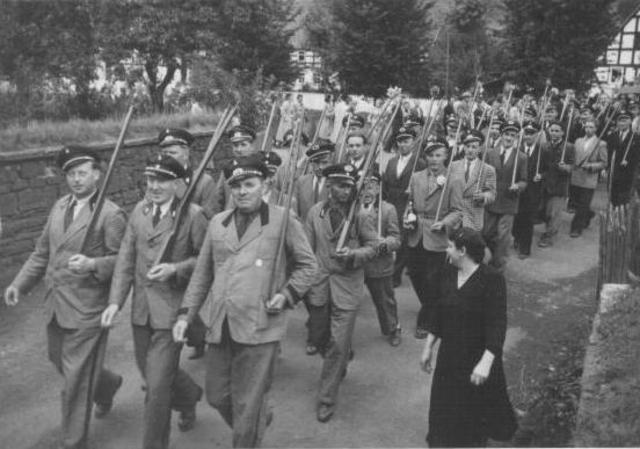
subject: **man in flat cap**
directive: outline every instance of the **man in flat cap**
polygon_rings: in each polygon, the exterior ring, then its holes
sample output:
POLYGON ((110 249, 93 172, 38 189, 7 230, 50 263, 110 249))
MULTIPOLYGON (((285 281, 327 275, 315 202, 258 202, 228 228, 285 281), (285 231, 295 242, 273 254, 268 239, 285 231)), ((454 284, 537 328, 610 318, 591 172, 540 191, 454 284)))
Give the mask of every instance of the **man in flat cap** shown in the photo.
POLYGON ((424 170, 414 173, 409 183, 407 207, 403 215, 402 225, 407 233, 407 263, 409 276, 421 306, 416 322, 415 338, 422 339, 427 337, 427 320, 439 292, 441 274, 445 263, 447 243, 447 231, 456 228, 462 219, 462 188, 460 184, 447 179, 445 163, 449 155, 448 148, 443 138, 431 142, 426 149, 427 166, 424 170))
POLYGON ((288 211, 281 207, 264 203, 262 196, 268 170, 259 154, 248 157, 236 159, 225 168, 225 178, 230 186, 235 207, 216 215, 209 223, 205 240, 180 310, 180 315, 174 329, 174 340, 182 342, 186 329, 198 313, 207 327, 206 381, 205 385, 207 400, 217 410, 232 429, 232 442, 234 447, 256 447, 260 445, 266 427, 272 418, 268 395, 273 379, 280 343, 286 331, 286 308, 293 308, 306 292, 315 277, 317 264, 301 223, 288 211), (283 225, 286 229, 282 259, 276 261, 283 225))
MULTIPOLYGON (((420 150, 417 146, 416 139, 417 135, 415 129, 402 126, 395 137, 397 149, 397 153, 388 163, 381 178, 384 199, 393 205, 396 211, 398 224, 402 222, 402 218, 406 208, 408 197, 407 190, 412 173, 426 169, 426 164, 420 156, 420 150)), ((407 234, 403 227, 401 231, 401 246, 396 252, 393 281, 395 286, 400 286, 402 277, 402 273, 406 265, 407 243, 407 234)))
POLYGON ((98 195, 98 185, 101 175, 100 163, 97 155, 84 147, 68 146, 58 154, 58 164, 64 173, 70 193, 65 195, 54 204, 44 229, 31 255, 5 292, 5 302, 12 307, 44 277, 46 286, 45 309, 49 358, 64 379, 62 399, 62 446, 66 449, 86 448, 92 402, 96 404, 95 417, 102 417, 111 409, 114 395, 122 383, 122 377, 102 368, 108 332, 100 328, 100 315, 107 305, 109 287, 117 252, 125 230, 126 216, 120 208, 108 199, 104 202, 96 227, 88 238, 91 243, 87 252, 80 252, 98 195))
POLYGON ((202 390, 187 373, 178 368, 182 344, 174 342, 171 331, 176 319, 182 298, 204 240, 207 222, 201 207, 190 203, 180 223, 174 242, 164 260, 158 261, 159 254, 174 225, 178 203, 177 193, 186 171, 182 164, 170 156, 159 155, 148 161, 145 172, 147 189, 145 198, 136 205, 129 220, 116 263, 109 299, 109 305, 102 315, 102 326, 109 327, 129 296, 129 292, 133 288, 131 316, 134 348, 136 363, 146 383, 146 394, 143 427, 143 449, 168 448, 171 425, 171 409, 181 412, 178 424, 181 431, 187 431, 193 427, 196 416, 196 405, 202 395, 202 390))
POLYGON ((575 162, 575 152, 573 144, 568 142, 565 135, 567 131, 561 122, 556 121, 550 123, 547 129, 550 138, 542 154, 545 159, 546 171, 542 182, 543 198, 546 222, 545 232, 541 236, 537 246, 545 248, 552 245, 555 236, 558 232, 561 224, 562 213, 566 206, 572 169, 575 162))
POLYGON ((502 126, 499 144, 487 153, 486 162, 494 167, 496 171, 496 200, 485 208, 485 214, 483 236, 492 255, 489 263, 498 270, 503 270, 506 263, 514 218, 518 210, 519 195, 526 188, 527 172, 527 157, 517 147, 517 143, 520 127, 518 123, 513 121, 507 121, 502 126))
POLYGON ((316 412, 318 420, 324 423, 331 419, 335 411, 340 383, 345 375, 351 352, 351 342, 357 312, 364 293, 364 264, 376 255, 377 236, 373 222, 363 214, 356 214, 351 224, 346 222, 351 204, 355 200, 355 185, 357 177, 357 168, 349 164, 334 164, 324 169, 323 174, 327 180, 329 192, 328 199, 317 204, 311 208, 306 220, 305 229, 319 266, 317 275, 313 281, 309 294, 310 302, 317 307, 323 307, 325 311, 325 334, 328 338, 321 349, 324 355, 316 412), (337 248, 343 227, 350 224, 344 246, 337 248))
POLYGON ((484 213, 485 207, 493 202, 496 196, 496 175, 493 167, 482 160, 481 149, 484 142, 484 135, 479 130, 472 130, 463 138, 464 150, 464 158, 452 162, 451 169, 451 182, 458 182, 462 187, 462 226, 481 232, 484 222, 484 213))
POLYGON ((629 203, 633 186, 634 174, 640 161, 640 137, 631 130, 631 114, 625 110, 621 110, 616 117, 616 128, 607 135, 606 139, 608 151, 608 169, 610 189, 610 201, 613 206, 620 206, 629 203))

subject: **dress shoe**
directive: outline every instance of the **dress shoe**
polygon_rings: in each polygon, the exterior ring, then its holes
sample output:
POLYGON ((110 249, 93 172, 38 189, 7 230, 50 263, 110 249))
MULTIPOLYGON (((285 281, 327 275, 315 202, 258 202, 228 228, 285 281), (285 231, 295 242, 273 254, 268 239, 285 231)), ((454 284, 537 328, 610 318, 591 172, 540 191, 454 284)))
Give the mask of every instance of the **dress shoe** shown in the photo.
POLYGON ((306 354, 311 356, 316 354, 320 351, 318 349, 315 345, 309 344, 308 343, 305 350, 306 352, 306 354))
POLYGON ((191 408, 184 410, 180 411, 180 416, 178 422, 178 427, 180 431, 185 432, 190 430, 194 428, 196 419, 196 409, 195 404, 191 408))
POLYGON ((205 344, 203 343, 195 346, 194 345, 194 350, 192 354, 188 357, 191 360, 199 359, 203 357, 205 353, 205 344))
POLYGON ((398 327, 393 331, 389 334, 388 338, 389 344, 393 347, 399 346, 401 342, 401 329, 398 327))
POLYGON ((94 415, 96 419, 100 419, 105 417, 111 410, 113 406, 113 398, 117 392, 121 388, 123 381, 123 377, 119 375, 114 388, 113 394, 111 397, 111 401, 107 403, 95 403, 94 415))
POLYGON ((538 246, 542 248, 546 248, 547 247, 552 246, 552 244, 551 237, 547 234, 545 233, 544 235, 543 233, 538 243, 538 246))
POLYGON ((328 405, 322 404, 320 404, 317 409, 317 420, 322 423, 325 423, 329 421, 332 417, 334 413, 334 411, 333 407, 328 405))

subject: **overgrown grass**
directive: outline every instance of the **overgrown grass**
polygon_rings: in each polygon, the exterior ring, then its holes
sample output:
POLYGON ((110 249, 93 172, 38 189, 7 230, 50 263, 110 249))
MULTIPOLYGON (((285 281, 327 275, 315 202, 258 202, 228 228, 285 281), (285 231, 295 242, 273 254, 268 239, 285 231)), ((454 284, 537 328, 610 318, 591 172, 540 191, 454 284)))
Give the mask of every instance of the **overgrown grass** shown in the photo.
MULTIPOLYGON (((38 121, 30 123, 26 126, 20 126, 14 125, 4 129, 0 129, 0 152, 17 151, 24 149, 66 145, 72 143, 77 144, 100 143, 115 141, 118 136, 124 116, 99 121, 92 121, 77 119, 64 122, 48 121, 38 121)), ((127 133, 127 139, 150 137, 154 137, 162 128, 169 127, 187 128, 193 131, 204 131, 214 129, 220 113, 210 111, 198 113, 189 112, 165 114, 155 114, 136 118, 135 113, 127 133)))

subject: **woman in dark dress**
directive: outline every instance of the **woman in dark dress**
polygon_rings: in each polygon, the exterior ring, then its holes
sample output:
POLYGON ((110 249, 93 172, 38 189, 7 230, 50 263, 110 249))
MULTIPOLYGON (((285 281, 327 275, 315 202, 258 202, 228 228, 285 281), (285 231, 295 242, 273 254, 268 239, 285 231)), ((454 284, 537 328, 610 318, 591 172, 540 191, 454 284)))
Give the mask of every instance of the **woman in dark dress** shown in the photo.
POLYGON ((441 340, 432 384, 427 441, 430 447, 474 447, 485 446, 488 438, 503 441, 509 441, 517 428, 515 416, 506 391, 506 384, 502 361, 502 349, 506 332, 506 287, 504 277, 494 269, 481 263, 484 256, 485 244, 479 233, 469 228, 463 228, 454 232, 448 241, 447 256, 451 264, 444 271, 441 295, 431 314, 428 326, 429 333, 421 358, 422 369, 430 373, 434 345, 437 340, 441 340))

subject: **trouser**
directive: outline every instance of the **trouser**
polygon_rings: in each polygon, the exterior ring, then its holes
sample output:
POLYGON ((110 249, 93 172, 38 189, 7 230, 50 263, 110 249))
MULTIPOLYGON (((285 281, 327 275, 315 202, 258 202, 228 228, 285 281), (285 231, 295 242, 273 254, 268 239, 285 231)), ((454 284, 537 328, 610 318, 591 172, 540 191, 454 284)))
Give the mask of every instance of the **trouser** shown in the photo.
POLYGON ((529 208, 524 208, 518 211, 518 214, 514 217, 513 226, 513 235, 518 247, 520 253, 529 255, 531 252, 531 246, 533 238, 534 225, 537 213, 537 209, 533 207, 527 207, 529 208))
POLYGON ((306 294, 303 299, 304 304, 308 312, 308 317, 306 322, 307 332, 307 345, 312 345, 319 349, 322 354, 329 343, 330 333, 326 323, 328 319, 328 305, 318 306, 312 304, 306 294))
POLYGON ((143 326, 133 325, 134 351, 137 365, 146 383, 145 411, 144 416, 143 447, 146 449, 167 448, 169 443, 171 409, 179 411, 187 411, 193 409, 202 396, 202 390, 187 373, 179 369, 179 361, 182 344, 175 343, 172 336, 172 331, 168 329, 154 329, 149 325, 143 326))
POLYGON ((330 325, 331 339, 323 361, 318 396, 318 404, 326 405, 333 408, 336 404, 340 384, 342 380, 348 363, 351 350, 352 337, 355 325, 357 310, 344 310, 330 303, 330 325))
POLYGON ((407 261, 408 247, 405 236, 403 236, 401 241, 401 245, 396 252, 394 263, 394 271, 392 280, 398 284, 401 282, 402 276, 403 271, 407 265, 407 261))
POLYGON ((253 345, 242 344, 234 341, 230 335, 227 320, 223 325, 221 341, 219 344, 210 344, 206 357, 206 372, 205 387, 207 400, 212 407, 216 408, 226 422, 232 429, 233 447, 258 447, 261 443, 270 413, 268 395, 273 380, 276 361, 280 343, 275 342, 253 345))
POLYGON ((420 241, 416 247, 409 247, 408 252, 408 273, 412 283, 415 292, 420 302, 421 306, 417 319, 417 329, 427 329, 427 319, 432 308, 438 298, 439 287, 447 253, 430 251, 424 249, 422 241, 420 241))
POLYGON ((571 223, 571 231, 581 232, 589 226, 591 219, 594 215, 590 208, 591 202, 594 195, 595 189, 593 189, 572 185, 571 186, 571 190, 574 203, 575 214, 571 223))
POLYGON ((485 210, 485 214, 483 236, 492 256, 489 263, 497 269, 501 270, 505 267, 507 257, 511 231, 513 223, 514 216, 509 214, 500 214, 485 210))
POLYGON ((549 239, 557 234, 560 228, 562 220, 562 212, 565 206, 567 199, 565 196, 552 196, 548 195, 545 199, 546 223, 546 233, 549 239))
POLYGON ((397 304, 394 293, 393 284, 393 278, 391 275, 378 278, 365 277, 365 282, 372 298, 376 310, 381 332, 386 337, 398 327, 397 304))
POLYGON ((50 360, 64 379, 64 385, 61 396, 62 402, 62 436, 64 448, 86 448, 92 403, 110 404, 117 390, 119 382, 119 376, 102 368, 104 359, 108 332, 99 327, 76 329, 61 328, 54 316, 47 326, 48 348, 48 355, 50 360))

